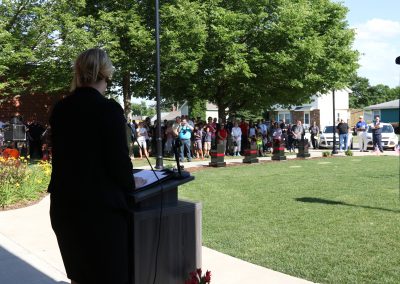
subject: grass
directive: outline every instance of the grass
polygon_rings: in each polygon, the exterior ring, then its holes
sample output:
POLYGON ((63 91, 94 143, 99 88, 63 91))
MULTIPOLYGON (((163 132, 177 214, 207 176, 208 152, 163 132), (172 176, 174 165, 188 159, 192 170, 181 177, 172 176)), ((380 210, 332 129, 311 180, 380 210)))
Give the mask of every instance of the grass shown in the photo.
MULTIPOLYGON (((134 147, 136 147, 134 153, 134 159, 132 159, 133 166, 136 168, 137 167, 147 166, 149 165, 144 155, 143 154, 143 159, 140 159, 137 150, 137 146, 134 147)), ((176 165, 175 158, 173 157, 163 157, 163 163, 164 167, 168 166, 173 167, 176 165)), ((225 160, 238 159, 244 159, 244 156, 237 157, 233 156, 225 156, 224 158, 225 160)), ((156 158, 154 157, 149 157, 150 162, 153 167, 155 167, 156 163, 156 158)), ((209 158, 205 158, 204 160, 198 159, 196 159, 192 157, 192 161, 211 161, 211 159, 209 158)), ((286 152, 285 155, 287 156, 292 155, 296 155, 296 153, 290 153, 286 152)), ((270 153, 266 154, 266 157, 271 157, 272 155, 273 154, 270 153)), ((185 162, 187 161, 185 156, 185 162)))
POLYGON ((255 165, 222 168, 206 170, 195 173, 196 180, 180 188, 180 198, 203 201, 203 244, 208 247, 253 263, 294 276, 322 283, 400 283, 400 203, 399 180, 399 157, 379 157, 345 157, 328 159, 297 160, 282 162, 272 162, 255 165))

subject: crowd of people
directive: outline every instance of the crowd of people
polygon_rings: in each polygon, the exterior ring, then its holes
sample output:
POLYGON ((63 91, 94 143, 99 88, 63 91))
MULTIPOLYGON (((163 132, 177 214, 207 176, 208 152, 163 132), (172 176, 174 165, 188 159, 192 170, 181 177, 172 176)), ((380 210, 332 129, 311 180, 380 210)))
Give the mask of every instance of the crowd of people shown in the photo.
MULTIPOLYGON (((295 124, 288 124, 283 121, 267 121, 264 119, 253 120, 235 119, 226 120, 209 117, 204 122, 201 118, 193 119, 185 115, 176 117, 174 121, 164 120, 161 126, 161 131, 163 150, 164 156, 173 156, 176 150, 182 163, 186 159, 190 162, 192 158, 203 159, 209 157, 211 148, 218 144, 222 144, 225 151, 225 155, 238 156, 244 155, 244 150, 253 144, 257 146, 258 156, 262 156, 272 151, 273 140, 278 140, 283 143, 289 152, 294 152, 298 141, 304 138, 306 129, 299 119, 295 124)), ((131 130, 131 138, 130 145, 132 149, 135 142, 139 145, 139 157, 155 155, 156 151, 157 131, 157 120, 153 125, 149 117, 145 120, 138 123, 134 121, 129 123, 131 130)), ((314 126, 310 130, 312 139, 315 139, 319 132, 318 126, 314 122, 314 126)), ((314 148, 318 147, 313 141, 314 148)))

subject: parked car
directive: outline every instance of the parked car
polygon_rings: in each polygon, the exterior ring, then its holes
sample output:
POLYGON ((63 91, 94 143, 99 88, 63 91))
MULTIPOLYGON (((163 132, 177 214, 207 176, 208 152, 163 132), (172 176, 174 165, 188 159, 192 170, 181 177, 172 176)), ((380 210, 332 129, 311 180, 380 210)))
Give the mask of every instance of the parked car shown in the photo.
MULTIPOLYGON (((332 148, 333 146, 333 126, 325 126, 319 137, 319 148, 332 148)), ((349 132, 348 137, 348 148, 353 149, 353 136, 351 132, 349 132)), ((335 146, 336 144, 337 149, 339 149, 339 135, 335 130, 336 141, 335 146)))
MULTIPOLYGON (((382 147, 385 149, 390 149, 395 150, 395 148, 399 141, 397 136, 395 133, 393 126, 389 123, 380 123, 383 125, 382 130, 382 147)), ((370 126, 368 129, 367 135, 368 143, 367 141, 367 146, 369 149, 373 149, 372 133, 372 129, 370 126)))

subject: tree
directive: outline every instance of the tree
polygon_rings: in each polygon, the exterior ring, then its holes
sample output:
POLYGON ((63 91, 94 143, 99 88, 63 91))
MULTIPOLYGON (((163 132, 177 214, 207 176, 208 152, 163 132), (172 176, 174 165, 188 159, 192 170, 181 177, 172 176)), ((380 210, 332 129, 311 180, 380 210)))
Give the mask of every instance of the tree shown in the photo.
POLYGON ((132 113, 132 115, 139 116, 154 116, 156 112, 154 107, 149 107, 147 106, 145 101, 142 101, 140 104, 132 103, 131 107, 132 113))
MULTIPOLYGON (((198 21, 204 21, 206 35, 203 49, 203 34, 199 32, 199 58, 191 71, 178 76, 183 79, 177 86, 170 84, 168 95, 173 96, 176 100, 201 98, 217 104, 220 111, 219 116, 223 117, 226 108, 233 112, 243 109, 253 110, 258 108, 271 106, 277 103, 285 105, 303 103, 316 93, 342 87, 346 84, 349 76, 354 73, 357 66, 357 52, 350 50, 355 33, 348 29, 345 17, 347 10, 340 4, 325 0, 253 0, 239 1, 199 0, 201 12, 198 21)), ((185 34, 186 29, 176 31, 174 46, 185 46, 181 42, 180 34, 185 34)), ((173 58, 174 62, 166 63, 168 65, 187 63, 186 59, 173 58)))
POLYGON ((193 118, 197 118, 199 117, 203 120, 205 121, 206 119, 206 101, 202 100, 198 100, 194 101, 191 101, 189 104, 189 116, 193 118))
POLYGON ((351 81, 350 88, 352 92, 350 96, 349 104, 350 108, 363 108, 372 105, 382 103, 400 98, 400 87, 392 88, 392 89, 386 85, 380 84, 374 86, 370 86, 367 78, 360 77, 358 76, 354 76, 351 81))
POLYGON ((154 88, 153 69, 154 40, 152 35, 151 30, 147 29, 143 16, 139 15, 139 1, 102 1, 100 6, 97 1, 88 0, 86 6, 85 13, 86 17, 93 17, 96 25, 92 25, 91 30, 99 44, 109 51, 109 54, 115 67, 114 84, 120 87, 115 90, 122 90, 125 113, 128 118, 130 115, 132 95, 139 97, 150 97, 154 88))

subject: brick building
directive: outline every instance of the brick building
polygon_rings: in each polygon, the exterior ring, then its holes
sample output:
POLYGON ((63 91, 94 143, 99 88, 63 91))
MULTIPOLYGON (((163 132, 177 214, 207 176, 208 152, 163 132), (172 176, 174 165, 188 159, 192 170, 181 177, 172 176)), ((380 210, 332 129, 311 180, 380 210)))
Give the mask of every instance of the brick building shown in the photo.
POLYGON ((31 95, 27 95, 10 97, 2 98, 0 95, 0 121, 4 122, 8 122, 13 115, 18 114, 23 117, 24 122, 35 120, 41 124, 45 126, 48 122, 49 116, 52 108, 55 103, 63 97, 60 95, 54 95, 36 94, 31 95))

